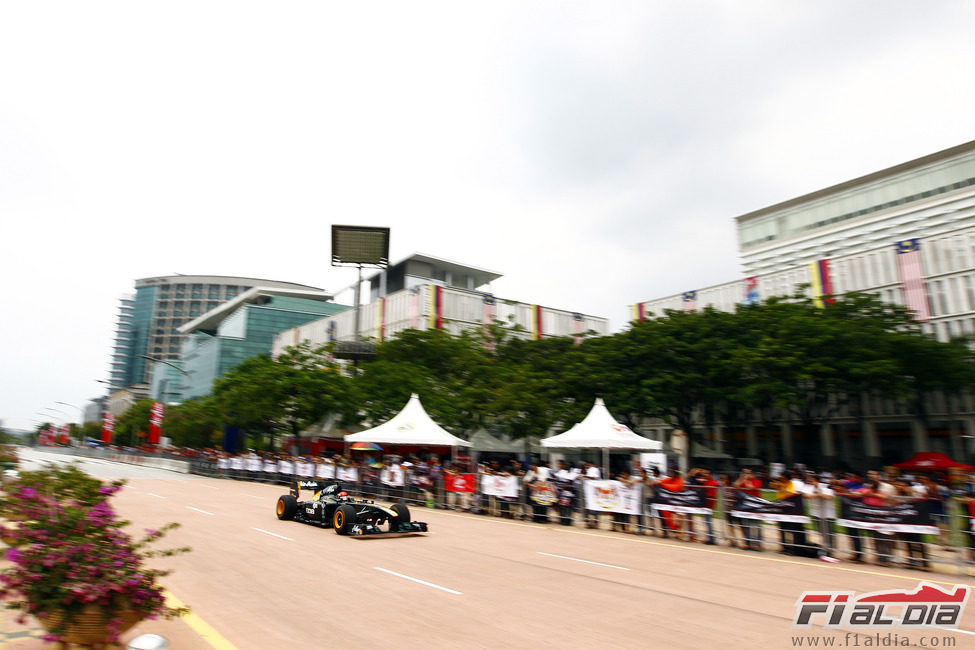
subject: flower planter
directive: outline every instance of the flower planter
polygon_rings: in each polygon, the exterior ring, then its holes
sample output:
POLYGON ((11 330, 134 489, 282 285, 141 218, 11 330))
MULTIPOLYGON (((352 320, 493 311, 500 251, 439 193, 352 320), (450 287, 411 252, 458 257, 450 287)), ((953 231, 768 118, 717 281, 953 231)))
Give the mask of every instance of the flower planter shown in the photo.
POLYGON ((122 619, 115 632, 119 635, 130 629, 143 619, 143 615, 139 612, 127 609, 111 612, 98 605, 86 605, 81 611, 73 615, 70 621, 60 630, 64 617, 64 613, 60 611, 52 612, 40 620, 43 627, 48 633, 60 635, 62 643, 85 645, 99 647, 109 643, 109 625, 113 618, 122 619))

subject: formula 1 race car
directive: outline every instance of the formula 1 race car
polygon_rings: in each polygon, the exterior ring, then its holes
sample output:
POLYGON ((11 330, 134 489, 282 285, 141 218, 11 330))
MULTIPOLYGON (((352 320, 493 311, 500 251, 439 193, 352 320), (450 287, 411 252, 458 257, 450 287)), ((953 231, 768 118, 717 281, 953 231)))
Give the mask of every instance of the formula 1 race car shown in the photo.
POLYGON ((293 485, 289 494, 279 497, 276 507, 276 514, 279 520, 293 520, 325 527, 333 527, 338 535, 352 535, 356 536, 395 533, 414 533, 427 532, 427 523, 411 521, 409 508, 402 501, 386 507, 365 499, 354 499, 342 490, 339 482, 300 480, 293 485), (316 491, 311 501, 298 501, 301 489, 310 489, 316 491), (385 523, 386 529, 381 528, 385 523))

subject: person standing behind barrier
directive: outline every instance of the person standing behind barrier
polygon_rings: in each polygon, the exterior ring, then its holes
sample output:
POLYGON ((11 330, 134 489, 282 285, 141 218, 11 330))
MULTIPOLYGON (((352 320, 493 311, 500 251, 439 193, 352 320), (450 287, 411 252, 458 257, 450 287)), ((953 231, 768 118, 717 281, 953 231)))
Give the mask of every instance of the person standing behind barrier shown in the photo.
MULTIPOLYGON (((585 462, 584 469, 581 480, 601 480, 601 474, 600 469, 590 462, 585 462)), ((586 508, 586 528, 599 528, 599 517, 597 512, 586 508)), ((584 492, 582 493, 585 501, 584 492)))
MULTIPOLYGON (((762 551, 762 520, 741 518, 740 522, 745 535, 745 550, 762 551)), ((762 484, 751 469, 745 467, 733 485, 738 491, 751 496, 760 497, 762 484)))
POLYGON ((829 486, 829 474, 821 474, 818 479, 812 474, 806 474, 804 481, 807 487, 804 492, 804 496, 809 499, 809 513, 820 536, 821 544, 818 557, 827 561, 833 561, 832 553, 835 546, 835 539, 833 527, 836 516, 833 490, 829 486))
MULTIPOLYGON (((693 469, 687 474, 693 488, 703 492, 705 506, 711 510, 713 514, 707 514, 703 515, 705 522, 707 534, 706 545, 716 545, 716 537, 714 533, 712 517, 717 504, 717 496, 719 484, 713 477, 709 469, 693 469)), ((689 520, 693 517, 689 516, 689 520)))
POLYGON ((968 518, 962 519, 967 522, 966 532, 967 548, 967 561, 975 565, 975 472, 968 472, 966 481, 961 487, 961 492, 959 500, 968 518))
POLYGON ((744 529, 743 525, 740 519, 732 515, 731 512, 734 505, 737 490, 731 483, 730 476, 726 473, 721 473, 718 480, 720 487, 721 502, 725 521, 725 534, 731 547, 737 547, 739 542, 744 549, 745 544, 744 529), (736 535, 735 530, 736 526, 738 530, 736 535))
MULTIPOLYGON (((902 533, 898 535, 904 540, 907 552, 909 566, 923 570, 929 570, 930 566, 928 560, 925 546, 921 533, 902 533)), ((909 482, 901 477, 893 480, 895 493, 891 499, 894 503, 902 503, 919 500, 909 482)))
MULTIPOLYGON (((835 482, 833 486, 834 492, 839 496, 851 499, 861 499, 864 488, 861 476, 856 472, 848 472, 843 480, 835 482)), ((845 529, 853 548, 853 556, 851 560, 856 563, 865 563, 860 529, 849 527, 845 529)))
MULTIPOLYGON (((680 539, 687 540, 684 530, 684 516, 670 511, 662 511, 665 526, 680 539)), ((664 489, 673 492, 680 492, 684 490, 684 480, 678 469, 670 469, 666 477, 659 481, 658 485, 658 489, 664 489)))
POLYGON ((645 534, 646 527, 644 501, 641 497, 646 493, 646 487, 648 483, 648 476, 647 472, 643 467, 637 466, 630 478, 637 495, 639 512, 636 516, 634 533, 640 535, 645 534))
POLYGON ((920 478, 920 487, 915 489, 916 493, 923 498, 929 501, 931 514, 939 530, 938 541, 943 547, 947 548, 949 535, 946 513, 945 502, 945 495, 940 486, 930 475, 922 475, 920 478))

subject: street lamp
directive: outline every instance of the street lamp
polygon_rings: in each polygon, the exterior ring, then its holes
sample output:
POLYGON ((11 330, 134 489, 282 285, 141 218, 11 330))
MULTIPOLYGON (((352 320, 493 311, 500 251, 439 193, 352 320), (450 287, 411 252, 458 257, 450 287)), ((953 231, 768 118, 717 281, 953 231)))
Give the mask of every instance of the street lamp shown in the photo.
POLYGON ((84 409, 78 406, 68 403, 60 401, 56 401, 55 403, 71 407, 77 409, 79 413, 79 420, 78 441, 80 445, 81 441, 81 432, 80 428, 84 425, 84 409))

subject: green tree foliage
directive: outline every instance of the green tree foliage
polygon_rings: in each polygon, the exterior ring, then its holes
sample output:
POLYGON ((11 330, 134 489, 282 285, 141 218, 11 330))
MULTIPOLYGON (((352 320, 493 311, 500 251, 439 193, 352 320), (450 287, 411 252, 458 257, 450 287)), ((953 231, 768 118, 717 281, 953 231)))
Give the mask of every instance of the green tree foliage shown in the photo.
MULTIPOLYGON (((355 373, 345 373, 328 357, 328 348, 302 345, 289 349, 275 361, 265 355, 245 361, 216 382, 213 396, 170 408, 164 428, 181 445, 211 445, 223 424, 235 424, 258 436, 293 435, 331 414, 344 423, 378 424, 396 414, 416 392, 434 419, 459 436, 485 424, 516 437, 545 435, 553 428, 567 428, 584 417, 596 397, 603 397, 616 417, 632 427, 648 416, 662 419, 700 441, 715 422, 776 424, 797 420, 801 423, 796 452, 802 457, 818 445, 818 430, 846 405, 856 412, 864 395, 911 398, 918 416, 925 419, 924 398, 934 391, 956 392, 972 386, 975 363, 966 342, 941 343, 923 334, 905 310, 864 294, 847 294, 822 309, 801 295, 771 299, 727 313, 708 308, 695 312, 672 311, 609 336, 584 339, 581 343, 569 337, 527 340, 521 332, 498 325, 454 335, 442 330, 409 330, 376 345, 376 359, 361 363, 355 373)), ((148 402, 140 403, 118 420, 117 429, 121 441, 148 427, 148 402)), ((772 461, 782 453, 767 440, 766 457, 772 461)))
POLYGON ((150 414, 153 401, 145 398, 135 403, 117 418, 114 430, 114 440, 115 444, 137 446, 144 442, 148 435, 150 414))
POLYGON ((354 404, 349 398, 349 379, 340 372, 337 364, 330 360, 325 345, 314 348, 306 343, 288 349, 275 361, 266 354, 246 360, 214 383, 213 403, 227 423, 238 425, 248 432, 269 436, 274 448, 277 434, 282 432, 296 436, 303 429, 322 419, 328 413, 341 413, 347 416, 354 411, 354 404))

